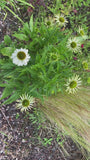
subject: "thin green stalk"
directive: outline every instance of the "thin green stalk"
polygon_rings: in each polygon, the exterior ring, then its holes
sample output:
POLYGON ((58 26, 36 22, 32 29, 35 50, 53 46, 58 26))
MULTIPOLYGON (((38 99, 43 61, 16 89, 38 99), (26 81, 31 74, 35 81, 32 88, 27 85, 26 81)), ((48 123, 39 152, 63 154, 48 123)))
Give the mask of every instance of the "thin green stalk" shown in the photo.
POLYGON ((15 14, 11 9, 6 6, 4 7, 13 14, 23 25, 24 23, 24 21, 15 14))
POLYGON ((31 4, 26 2, 22 0, 16 0, 22 3, 31 7, 34 8, 31 4))

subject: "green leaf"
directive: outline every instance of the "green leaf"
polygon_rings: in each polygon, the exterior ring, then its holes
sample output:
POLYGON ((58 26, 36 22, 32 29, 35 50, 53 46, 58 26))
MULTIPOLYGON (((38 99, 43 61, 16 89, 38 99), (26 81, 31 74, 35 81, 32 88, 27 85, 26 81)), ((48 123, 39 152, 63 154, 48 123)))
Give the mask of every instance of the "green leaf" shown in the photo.
POLYGON ((16 33, 14 34, 12 35, 20 40, 24 40, 27 41, 30 39, 24 34, 20 34, 16 33))
POLYGON ((7 35, 4 36, 4 41, 6 45, 9 45, 11 42, 11 38, 7 35))
POLYGON ((33 15, 32 13, 29 24, 31 32, 33 32, 33 15))
POLYGON ((19 98, 19 93, 15 92, 9 97, 11 98, 8 98, 5 102, 4 100, 3 104, 9 104, 15 101, 19 98))
POLYGON ((6 5, 8 3, 5 1, 0 1, 0 6, 3 10, 6 5))
POLYGON ((26 23, 28 22, 24 23, 22 31, 24 34, 28 36, 29 34, 30 36, 30 28, 28 23, 26 23))
POLYGON ((82 37, 77 37, 77 38, 79 41, 80 42, 84 41, 82 40, 87 40, 88 38, 88 36, 86 35, 82 37))
POLYGON ((18 1, 25 5, 27 5, 33 8, 34 8, 31 4, 26 2, 22 0, 16 0, 18 1))
POLYGON ((87 82, 89 85, 90 83, 90 77, 88 77, 87 82))
MULTIPOLYGON (((12 94, 13 90, 13 88, 10 88, 8 87, 6 88, 5 88, 2 94, 2 97, 0 99, 1 100, 11 95, 9 94, 12 94)), ((1 86, 1 85, 0 84, 0 86, 1 86)))
POLYGON ((10 47, 6 47, 0 50, 3 56, 6 56, 11 57, 12 53, 14 52, 15 48, 10 47))

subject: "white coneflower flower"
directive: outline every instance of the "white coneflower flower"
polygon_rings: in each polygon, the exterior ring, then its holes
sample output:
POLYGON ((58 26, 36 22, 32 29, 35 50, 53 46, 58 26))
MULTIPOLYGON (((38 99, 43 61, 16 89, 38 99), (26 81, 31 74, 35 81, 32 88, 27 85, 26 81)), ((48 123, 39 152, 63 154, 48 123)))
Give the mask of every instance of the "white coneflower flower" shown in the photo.
POLYGON ((72 51, 75 52, 81 52, 81 45, 78 39, 74 38, 69 38, 67 44, 67 48, 72 51))
POLYGON ((12 53, 11 60, 12 58, 13 63, 19 66, 27 65, 28 61, 29 61, 30 57, 28 53, 28 51, 29 50, 25 49, 20 48, 22 49, 17 49, 13 52, 15 53, 12 53))
POLYGON ((24 95, 20 96, 20 100, 17 100, 18 103, 17 103, 16 107, 22 111, 20 112, 26 111, 32 108, 35 101, 35 99, 27 94, 22 94, 24 95))
POLYGON ((53 26, 55 24, 54 19, 55 18, 49 17, 45 19, 45 25, 48 27, 53 26))
POLYGON ((57 23, 61 26, 65 26, 67 22, 68 22, 63 14, 59 15, 61 14, 57 14, 56 16, 55 14, 55 19, 57 23))
POLYGON ((70 95, 70 93, 75 93, 78 89, 81 84, 81 77, 80 79, 78 75, 75 76, 74 75, 71 79, 70 77, 66 85, 65 83, 66 88, 67 86, 66 93, 67 91, 70 95))

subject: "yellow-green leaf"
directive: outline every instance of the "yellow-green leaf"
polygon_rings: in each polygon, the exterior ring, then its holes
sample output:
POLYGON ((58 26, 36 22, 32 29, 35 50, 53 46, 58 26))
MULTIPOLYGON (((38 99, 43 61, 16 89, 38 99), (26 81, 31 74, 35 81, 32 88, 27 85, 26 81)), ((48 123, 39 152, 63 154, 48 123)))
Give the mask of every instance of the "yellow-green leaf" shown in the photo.
POLYGON ((6 47, 2 49, 1 48, 1 52, 3 56, 6 56, 11 57, 12 53, 14 52, 15 48, 10 47, 6 47))

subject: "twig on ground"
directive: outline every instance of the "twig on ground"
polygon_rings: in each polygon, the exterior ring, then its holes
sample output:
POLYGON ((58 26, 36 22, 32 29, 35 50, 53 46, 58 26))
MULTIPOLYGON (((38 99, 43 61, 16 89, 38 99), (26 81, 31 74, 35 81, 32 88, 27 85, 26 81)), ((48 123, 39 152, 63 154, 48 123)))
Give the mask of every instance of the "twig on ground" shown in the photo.
POLYGON ((12 131, 13 129, 6 116, 2 109, 0 108, 1 111, 4 117, 11 129, 12 131))

